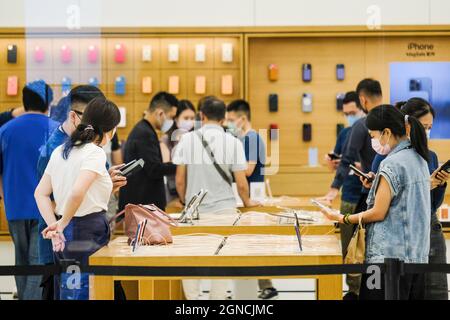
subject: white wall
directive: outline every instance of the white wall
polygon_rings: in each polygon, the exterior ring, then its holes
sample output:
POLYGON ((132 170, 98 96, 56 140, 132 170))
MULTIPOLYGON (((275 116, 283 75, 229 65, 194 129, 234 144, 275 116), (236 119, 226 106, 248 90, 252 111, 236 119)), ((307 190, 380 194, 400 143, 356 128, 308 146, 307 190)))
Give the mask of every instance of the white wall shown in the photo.
POLYGON ((75 16, 66 12, 67 8, 74 4, 79 7, 81 27, 140 26, 172 27, 185 26, 291 26, 314 25, 365 25, 372 13, 367 13, 368 8, 375 4, 375 13, 379 10, 381 25, 411 25, 450 24, 450 0, 444 0, 0 0, 0 27, 55 27, 66 26, 67 21, 75 16))

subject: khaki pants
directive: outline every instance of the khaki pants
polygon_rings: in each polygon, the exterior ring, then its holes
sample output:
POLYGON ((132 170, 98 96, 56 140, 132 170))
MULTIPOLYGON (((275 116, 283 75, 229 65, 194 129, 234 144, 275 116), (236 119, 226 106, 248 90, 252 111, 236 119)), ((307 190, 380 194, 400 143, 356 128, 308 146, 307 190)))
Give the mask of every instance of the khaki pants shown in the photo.
POLYGON ((266 289, 273 288, 273 285, 272 280, 268 279, 259 279, 258 281, 259 289, 262 291, 266 289))
MULTIPOLYGON (((354 232, 354 225, 350 225, 340 224, 341 242, 342 248, 342 252, 343 258, 347 253, 347 249, 351 239, 354 232)), ((346 282, 349 288, 349 291, 359 295, 361 280, 361 275, 352 275, 346 274, 346 282)), ((357 204, 342 201, 341 203, 340 210, 343 215, 348 213, 353 214, 357 205, 357 204)))

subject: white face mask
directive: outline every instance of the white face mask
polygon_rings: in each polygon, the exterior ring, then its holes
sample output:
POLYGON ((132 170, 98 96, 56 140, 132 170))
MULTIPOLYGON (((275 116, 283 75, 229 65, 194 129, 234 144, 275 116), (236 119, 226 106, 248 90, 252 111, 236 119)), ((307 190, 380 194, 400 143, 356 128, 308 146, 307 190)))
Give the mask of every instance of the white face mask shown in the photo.
MULTIPOLYGON (((381 145, 380 140, 379 138, 372 138, 371 141, 372 148, 373 148, 375 152, 381 155, 386 155, 390 153, 391 152, 391 148, 388 142, 387 141, 385 145, 381 145)), ((381 139, 381 136, 385 133, 382 133, 380 137, 381 139)), ((389 138, 388 141, 390 140, 389 138)))
POLYGON ((431 129, 427 129, 426 132, 427 139, 430 140, 431 136, 431 129))
POLYGON ((164 119, 161 124, 161 131, 164 133, 168 132, 170 130, 173 125, 174 121, 173 119, 167 119, 166 115, 164 113, 164 119))
POLYGON ((190 131, 194 126, 194 121, 192 120, 182 120, 178 122, 177 126, 178 128, 186 131, 190 131))

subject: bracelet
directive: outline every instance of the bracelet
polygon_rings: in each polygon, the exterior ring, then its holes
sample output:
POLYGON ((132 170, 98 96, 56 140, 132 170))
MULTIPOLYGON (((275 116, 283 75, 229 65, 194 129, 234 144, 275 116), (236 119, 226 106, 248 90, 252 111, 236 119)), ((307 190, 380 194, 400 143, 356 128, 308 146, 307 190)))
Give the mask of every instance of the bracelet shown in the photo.
POLYGON ((350 214, 346 213, 348 214, 345 214, 343 220, 345 225, 349 225, 353 224, 349 221, 350 214))

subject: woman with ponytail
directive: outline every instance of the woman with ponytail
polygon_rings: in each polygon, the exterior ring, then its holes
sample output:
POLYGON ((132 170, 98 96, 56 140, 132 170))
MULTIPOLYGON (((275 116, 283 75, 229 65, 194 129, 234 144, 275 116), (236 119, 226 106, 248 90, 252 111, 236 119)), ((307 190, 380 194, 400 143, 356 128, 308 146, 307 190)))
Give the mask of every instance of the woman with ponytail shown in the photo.
MULTIPOLYGON (((56 262, 60 259, 74 259, 82 265, 87 265, 89 256, 109 242, 110 234, 109 226, 105 214, 113 187, 113 183, 106 167, 106 155, 102 147, 110 141, 113 137, 120 119, 120 112, 116 105, 103 97, 98 97, 89 102, 83 114, 81 121, 66 143, 56 148, 52 154, 43 176, 35 192, 35 197, 40 213, 48 226, 42 233, 43 237, 52 240, 56 262), (51 194, 54 198, 55 207, 52 203, 51 194)), ((63 297, 71 299, 84 300, 89 298, 89 282, 87 274, 82 274, 80 289, 65 289, 60 293, 55 291, 55 298, 63 297)), ((58 284, 58 278, 54 289, 62 289, 58 284)))
MULTIPOLYGON (((447 262, 445 237, 442 230, 442 226, 436 214, 437 210, 442 204, 444 200, 448 180, 450 175, 443 171, 439 171, 439 162, 436 153, 430 150, 429 155, 430 160, 428 166, 430 175, 431 195, 431 222, 429 263, 434 263, 438 264, 447 262)), ((429 139, 435 116, 435 112, 431 105, 425 100, 421 98, 416 97, 408 100, 397 103, 396 107, 406 115, 414 117, 421 123, 427 134, 427 138, 429 139)), ((447 275, 443 273, 427 273, 425 276, 425 299, 430 300, 448 300, 448 290, 447 275)), ((385 159, 385 156, 377 155, 374 160, 372 167, 372 172, 377 172, 381 161, 385 159)))
MULTIPOLYGON (((408 263, 427 263, 430 244, 430 215, 431 208, 429 175, 428 168, 429 154, 425 130, 421 124, 415 117, 406 115, 392 105, 381 105, 371 110, 367 116, 366 123, 372 142, 373 149, 379 154, 386 155, 376 175, 367 200, 368 210, 357 214, 351 215, 334 211, 330 212, 323 211, 328 218, 347 224, 357 224, 360 220, 367 226, 365 263, 383 263, 385 258, 396 258, 408 263)), ((400 277, 400 299, 424 299, 425 284, 424 275, 412 274, 405 274, 400 277)), ((373 299, 380 300, 384 299, 384 279, 380 279, 381 289, 367 288, 368 275, 364 274, 361 283, 360 299, 373 299)))

